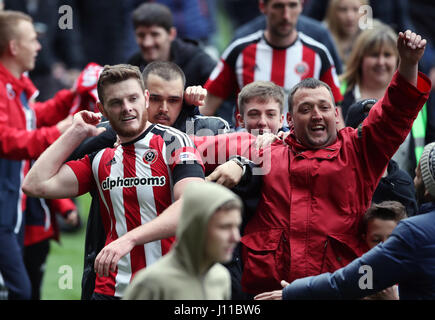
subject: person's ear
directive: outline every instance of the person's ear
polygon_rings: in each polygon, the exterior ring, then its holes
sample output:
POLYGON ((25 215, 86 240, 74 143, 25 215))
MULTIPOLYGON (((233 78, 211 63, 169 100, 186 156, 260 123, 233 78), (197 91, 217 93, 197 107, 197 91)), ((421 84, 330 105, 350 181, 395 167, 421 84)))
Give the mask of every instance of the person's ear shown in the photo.
POLYGON ((241 127, 244 128, 245 128, 244 124, 244 120, 242 115, 240 113, 236 115, 237 120, 241 127))
POLYGON ((150 94, 148 90, 146 88, 144 91, 145 100, 145 104, 146 110, 149 106, 149 98, 150 94))
POLYGON ((286 117, 287 115, 286 119, 287 117, 287 122, 290 128, 292 123, 293 124, 292 116, 290 112, 287 112, 286 117))
POLYGON ((98 102, 97 100, 96 105, 101 114, 107 119, 108 119, 107 114, 102 103, 99 100, 98 102))
POLYGON ((7 47, 9 52, 12 56, 16 56, 18 53, 19 52, 18 43, 16 39, 13 39, 8 42, 8 46, 7 47))
POLYGON ((169 31, 169 35, 170 41, 173 41, 177 36, 177 31, 175 27, 171 27, 171 29, 169 31))
POLYGON ((280 122, 279 120, 280 127, 282 127, 284 120, 284 114, 281 114, 280 117, 280 122))

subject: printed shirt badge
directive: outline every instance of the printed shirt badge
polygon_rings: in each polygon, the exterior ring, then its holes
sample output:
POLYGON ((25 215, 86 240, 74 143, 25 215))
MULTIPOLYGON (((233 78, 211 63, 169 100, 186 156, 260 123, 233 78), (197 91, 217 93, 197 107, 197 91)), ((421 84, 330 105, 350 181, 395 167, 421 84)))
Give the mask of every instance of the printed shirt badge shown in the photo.
POLYGON ((194 153, 190 152, 181 152, 179 155, 179 160, 182 161, 193 161, 197 160, 197 159, 194 153))
POLYGON ((299 63, 295 66, 295 73, 302 77, 306 75, 309 72, 310 68, 307 63, 306 63, 303 61, 299 63))
POLYGON ((156 161, 158 157, 158 152, 154 149, 150 149, 146 151, 143 156, 143 160, 146 164, 151 165, 156 162, 156 161))

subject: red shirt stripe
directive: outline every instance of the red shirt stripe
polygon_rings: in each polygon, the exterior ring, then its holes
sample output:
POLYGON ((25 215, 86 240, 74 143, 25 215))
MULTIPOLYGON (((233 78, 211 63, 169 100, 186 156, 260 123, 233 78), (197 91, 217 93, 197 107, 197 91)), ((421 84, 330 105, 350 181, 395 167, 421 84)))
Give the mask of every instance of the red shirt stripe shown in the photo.
POLYGON ((271 81, 280 86, 284 86, 285 77, 285 73, 286 67, 285 69, 286 61, 286 56, 287 50, 273 49, 272 62, 272 66, 271 81))
POLYGON ((310 48, 306 46, 303 46, 302 61, 307 65, 307 69, 305 73, 301 75, 301 80, 305 79, 306 78, 310 78, 314 77, 315 62, 315 58, 316 52, 310 48))
MULTIPOLYGON (((105 245, 119 238, 115 227, 116 225, 116 220, 110 194, 110 190, 102 190, 106 204, 104 204, 100 196, 100 207, 101 217, 106 230, 106 240, 105 245)), ((110 272, 110 277, 104 277, 96 276, 96 280, 95 291, 104 294, 113 296, 115 293, 115 281, 117 270, 114 272, 110 272)), ((110 174, 111 164, 110 166, 111 161, 114 157, 114 149, 106 149, 101 157, 98 167, 98 173, 99 185, 110 174)))
POLYGON ((256 43, 249 45, 243 52, 243 82, 244 84, 248 84, 254 81, 254 76, 256 68, 256 59, 257 47, 257 43, 256 43))
MULTIPOLYGON (((332 71, 332 67, 330 67, 320 78, 320 80, 326 83, 334 83, 334 81, 332 71)), ((336 86, 330 86, 332 92, 334 97, 335 103, 341 102, 343 99, 343 97, 341 93, 339 88, 336 86)))

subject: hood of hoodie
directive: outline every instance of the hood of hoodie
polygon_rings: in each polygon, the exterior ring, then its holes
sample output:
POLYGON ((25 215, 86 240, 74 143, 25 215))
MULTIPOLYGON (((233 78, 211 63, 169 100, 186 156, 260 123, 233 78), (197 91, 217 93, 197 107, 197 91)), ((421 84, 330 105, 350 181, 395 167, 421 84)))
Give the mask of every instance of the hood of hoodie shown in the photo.
POLYGON ((18 79, 13 76, 10 72, 4 65, 0 63, 0 81, 6 85, 6 90, 8 91, 8 95, 13 94, 19 97, 23 91, 24 91, 28 100, 36 98, 39 92, 34 85, 30 79, 24 74, 18 79))
POLYGON ((185 104, 183 101, 183 105, 179 115, 178 116, 176 120, 172 126, 183 132, 186 132, 186 121, 191 121, 193 120, 195 116, 200 115, 200 113, 198 107, 185 104))
POLYGON ((187 186, 183 195, 183 200, 182 211, 176 234, 176 242, 174 246, 174 252, 185 267, 187 271, 193 274, 198 274, 202 262, 205 258, 204 254, 206 237, 209 221, 218 208, 228 201, 233 200, 237 201, 241 204, 240 198, 230 190, 220 185, 210 182, 200 182, 196 183, 192 183, 187 186))

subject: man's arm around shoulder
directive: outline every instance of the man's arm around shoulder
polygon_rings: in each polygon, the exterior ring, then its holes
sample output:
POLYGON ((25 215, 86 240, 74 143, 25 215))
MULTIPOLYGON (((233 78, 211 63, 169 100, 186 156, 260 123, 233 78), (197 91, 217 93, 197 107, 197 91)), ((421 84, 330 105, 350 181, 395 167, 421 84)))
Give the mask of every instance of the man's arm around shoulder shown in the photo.
POLYGON ((174 202, 158 216, 149 222, 135 228, 109 244, 103 248, 96 258, 95 263, 95 272, 103 276, 108 276, 110 271, 114 273, 118 262, 122 257, 133 249, 137 245, 142 245, 150 242, 167 238, 174 236, 178 223, 181 214, 182 202, 181 196, 186 186, 192 182, 200 182, 205 181, 201 178, 188 177, 178 181, 174 186, 174 202))

